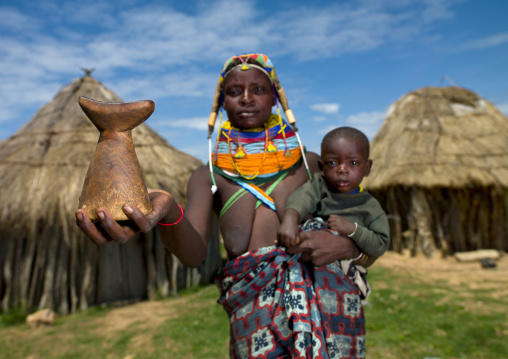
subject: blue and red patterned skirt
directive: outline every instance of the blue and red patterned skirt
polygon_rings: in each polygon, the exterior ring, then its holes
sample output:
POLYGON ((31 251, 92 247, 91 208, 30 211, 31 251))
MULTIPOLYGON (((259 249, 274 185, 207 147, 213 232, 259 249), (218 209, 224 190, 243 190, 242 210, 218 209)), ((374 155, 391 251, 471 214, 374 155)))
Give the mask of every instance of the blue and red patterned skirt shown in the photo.
POLYGON ((358 289, 348 276, 344 274, 338 262, 316 268, 310 263, 299 263, 297 257, 292 257, 285 252, 284 248, 272 246, 246 253, 228 262, 219 274, 217 280, 221 295, 219 299, 229 316, 231 336, 230 357, 236 358, 365 358, 365 323, 364 314, 358 289))

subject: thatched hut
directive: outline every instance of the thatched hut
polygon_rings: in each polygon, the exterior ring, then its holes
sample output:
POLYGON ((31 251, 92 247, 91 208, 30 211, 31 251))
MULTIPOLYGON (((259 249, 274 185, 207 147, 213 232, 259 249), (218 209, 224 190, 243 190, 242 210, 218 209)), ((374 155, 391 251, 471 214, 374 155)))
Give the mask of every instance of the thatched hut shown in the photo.
POLYGON ((378 198, 389 216, 392 235, 392 250, 399 251, 410 249, 413 254, 422 252, 430 256, 437 249, 446 254, 463 251, 490 248, 504 251, 508 250, 506 198, 508 183, 508 119, 492 104, 469 90, 458 87, 435 88, 427 87, 406 94, 393 104, 388 111, 385 122, 371 142, 372 173, 364 182, 366 188, 378 198))
MULTIPOLYGON (((30 121, 11 137, 0 142, 0 299, 2 312, 14 307, 24 308, 28 311, 43 308, 51 308, 61 313, 68 313, 100 303, 136 300, 170 294, 179 288, 201 281, 208 281, 220 263, 217 230, 213 234, 211 252, 206 263, 197 270, 186 269, 161 245, 157 230, 136 237, 123 246, 112 243, 97 247, 84 236, 75 223, 74 213, 90 161, 96 149, 99 133, 79 107, 78 97, 83 96, 106 102, 121 102, 120 98, 93 78, 88 71, 85 76, 75 80, 59 92, 52 101, 42 107, 30 121)), ((146 125, 142 124, 133 130, 133 140, 147 187, 164 189, 172 193, 179 202, 185 205, 187 180, 200 161, 175 149, 146 125)))

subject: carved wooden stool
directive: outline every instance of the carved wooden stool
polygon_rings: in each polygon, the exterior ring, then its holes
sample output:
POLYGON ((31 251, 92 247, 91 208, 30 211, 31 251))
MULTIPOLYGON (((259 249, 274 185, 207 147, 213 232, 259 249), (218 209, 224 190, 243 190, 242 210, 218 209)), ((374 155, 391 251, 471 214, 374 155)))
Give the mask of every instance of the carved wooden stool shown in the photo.
POLYGON ((91 219, 96 222, 99 218, 96 213, 96 208, 103 207, 108 209, 115 220, 120 221, 129 219, 121 208, 126 204, 137 206, 145 214, 150 213, 152 209, 146 186, 143 179, 140 165, 136 155, 132 138, 132 129, 144 122, 154 112, 154 102, 149 100, 126 103, 110 103, 97 101, 81 96, 78 103, 87 116, 100 132, 97 147, 88 169, 79 201, 79 208, 85 210, 91 219))

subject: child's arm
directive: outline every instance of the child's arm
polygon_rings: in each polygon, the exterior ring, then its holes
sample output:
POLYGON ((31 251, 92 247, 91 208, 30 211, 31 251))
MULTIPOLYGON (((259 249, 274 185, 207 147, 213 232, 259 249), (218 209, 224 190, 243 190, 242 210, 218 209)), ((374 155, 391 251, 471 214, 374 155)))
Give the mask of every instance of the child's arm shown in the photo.
POLYGON ((371 257, 380 257, 388 249, 390 242, 389 225, 385 214, 379 210, 378 216, 369 221, 366 226, 359 223, 355 224, 355 223, 343 217, 336 215, 330 215, 328 222, 329 228, 335 230, 340 234, 350 237, 361 251, 371 257))
POLYGON ((289 247, 293 246, 297 244, 301 241, 299 233, 298 225, 300 218, 299 213, 295 210, 291 208, 287 208, 284 213, 281 224, 278 231, 277 238, 279 244, 285 247, 289 247))
POLYGON ((356 227, 355 223, 341 216, 332 214, 331 216, 330 214, 328 221, 328 225, 329 229, 336 231, 340 234, 346 236, 351 234, 355 232, 356 227))

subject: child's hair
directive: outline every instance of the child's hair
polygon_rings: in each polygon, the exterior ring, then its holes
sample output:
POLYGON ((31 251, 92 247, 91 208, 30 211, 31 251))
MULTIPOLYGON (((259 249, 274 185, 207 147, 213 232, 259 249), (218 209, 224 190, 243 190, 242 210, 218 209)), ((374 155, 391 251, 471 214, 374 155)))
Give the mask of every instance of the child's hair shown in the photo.
POLYGON ((345 127, 339 127, 327 133, 324 137, 321 144, 321 152, 323 152, 324 145, 329 141, 339 138, 344 138, 352 140, 358 143, 365 149, 366 153, 366 159, 368 159, 370 155, 370 148, 369 141, 365 134, 359 130, 351 127, 343 126, 345 127))

